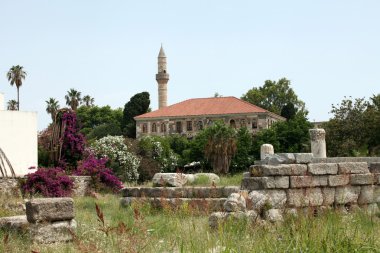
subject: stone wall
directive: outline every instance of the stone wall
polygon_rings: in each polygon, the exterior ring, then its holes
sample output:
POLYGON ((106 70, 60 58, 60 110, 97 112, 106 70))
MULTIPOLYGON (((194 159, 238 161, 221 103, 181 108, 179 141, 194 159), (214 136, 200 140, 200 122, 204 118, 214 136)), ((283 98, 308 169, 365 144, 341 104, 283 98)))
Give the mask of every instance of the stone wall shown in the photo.
POLYGON ((250 167, 249 173, 246 173, 242 181, 242 190, 249 190, 249 199, 251 200, 254 210, 263 201, 272 208, 280 209, 289 208, 318 207, 325 206, 344 206, 349 207, 357 205, 362 206, 366 206, 375 203, 380 203, 380 165, 375 158, 365 161, 360 159, 354 162, 347 162, 345 159, 331 158, 338 162, 327 163, 327 162, 301 164, 303 163, 271 165, 254 165, 250 167))
POLYGON ((18 179, 12 178, 0 178, 0 197, 15 197, 20 198, 21 196, 21 192, 19 186, 18 179))

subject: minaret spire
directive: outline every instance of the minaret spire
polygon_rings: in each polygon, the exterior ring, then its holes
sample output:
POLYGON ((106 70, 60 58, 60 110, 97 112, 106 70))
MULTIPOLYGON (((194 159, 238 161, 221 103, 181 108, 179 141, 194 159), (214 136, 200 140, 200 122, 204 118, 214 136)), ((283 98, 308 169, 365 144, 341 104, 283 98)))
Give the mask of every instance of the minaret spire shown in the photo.
POLYGON ((156 75, 156 80, 158 84, 158 97, 159 109, 167 106, 167 84, 169 80, 169 75, 167 72, 167 66, 166 55, 161 42, 161 46, 158 57, 158 72, 156 75))

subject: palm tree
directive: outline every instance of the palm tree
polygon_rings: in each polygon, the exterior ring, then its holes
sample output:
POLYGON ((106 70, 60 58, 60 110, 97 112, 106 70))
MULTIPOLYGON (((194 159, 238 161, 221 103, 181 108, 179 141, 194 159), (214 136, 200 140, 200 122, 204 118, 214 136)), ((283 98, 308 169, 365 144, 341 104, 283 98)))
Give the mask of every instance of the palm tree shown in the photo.
POLYGON ((20 107, 19 96, 19 87, 23 86, 22 85, 22 83, 25 78, 27 74, 23 69, 23 67, 18 65, 16 66, 12 66, 8 72, 7 73, 7 78, 11 85, 11 86, 16 85, 17 89, 17 109, 18 111, 20 107))
POLYGON ((207 143, 206 143, 204 152, 207 159, 210 161, 211 165, 216 173, 227 174, 233 157, 236 153, 237 149, 236 138, 236 131, 234 128, 227 126, 222 122, 216 121, 214 125, 210 127, 206 128, 207 143))
POLYGON ((13 111, 18 110, 18 104, 16 100, 9 100, 7 104, 7 108, 8 110, 12 110, 13 111))
POLYGON ((60 108, 59 104, 57 100, 53 98, 49 98, 49 100, 45 101, 47 105, 46 110, 47 113, 51 114, 52 120, 54 123, 55 117, 56 115, 59 108, 60 108))
POLYGON ((85 106, 90 107, 94 105, 94 100, 95 102, 94 98, 90 97, 92 96, 87 95, 83 97, 82 102, 85 106))
POLYGON ((66 104, 71 107, 72 110, 76 111, 77 108, 82 100, 81 96, 81 92, 78 92, 78 91, 74 89, 70 89, 65 97, 66 101, 66 104))

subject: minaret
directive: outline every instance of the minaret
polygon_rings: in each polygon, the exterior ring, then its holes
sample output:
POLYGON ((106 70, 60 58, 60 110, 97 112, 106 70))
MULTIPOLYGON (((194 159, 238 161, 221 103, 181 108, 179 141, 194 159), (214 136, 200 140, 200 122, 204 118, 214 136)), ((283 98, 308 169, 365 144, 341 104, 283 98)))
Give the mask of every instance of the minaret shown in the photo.
POLYGON ((167 84, 169 80, 169 75, 167 72, 167 67, 166 56, 163 48, 161 44, 161 46, 160 51, 158 57, 158 73, 156 74, 156 78, 158 85, 158 97, 159 109, 160 109, 167 106, 167 84))

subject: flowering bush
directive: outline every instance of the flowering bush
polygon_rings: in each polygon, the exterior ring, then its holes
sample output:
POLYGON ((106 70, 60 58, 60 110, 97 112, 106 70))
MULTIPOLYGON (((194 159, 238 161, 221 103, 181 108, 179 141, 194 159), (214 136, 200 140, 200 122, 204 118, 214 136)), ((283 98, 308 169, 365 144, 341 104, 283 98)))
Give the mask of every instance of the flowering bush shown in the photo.
POLYGON ((56 168, 39 168, 36 172, 28 174, 25 181, 22 186, 23 194, 31 194, 29 195, 40 194, 46 197, 60 197, 69 196, 73 188, 73 181, 66 174, 64 170, 58 167, 56 168))
POLYGON ((63 113, 63 114, 61 119, 62 123, 65 128, 62 141, 62 154, 61 161, 59 161, 59 165, 66 167, 67 166, 73 168, 75 168, 77 164, 77 161, 81 160, 84 151, 85 145, 85 140, 83 135, 79 131, 77 123, 77 118, 75 112, 71 111, 67 111, 63 113))
POLYGON ((78 163, 78 167, 75 173, 76 175, 87 176, 91 176, 93 184, 93 187, 97 190, 110 190, 114 192, 118 192, 122 187, 122 182, 114 174, 112 170, 106 167, 107 158, 103 158, 99 159, 93 155, 89 155, 85 160, 78 163))
POLYGON ((139 176, 138 170, 140 163, 140 159, 132 153, 129 150, 128 146, 124 142, 124 138, 121 136, 108 136, 100 139, 94 142, 91 148, 98 158, 108 158, 110 162, 110 166, 121 179, 128 181, 136 181, 139 176))
POLYGON ((176 167, 178 166, 179 157, 173 151, 170 147, 168 140, 161 137, 154 136, 154 137, 150 136, 146 136, 141 139, 139 144, 142 154, 146 156, 150 157, 157 161, 160 164, 161 172, 172 172, 176 171, 176 167))

